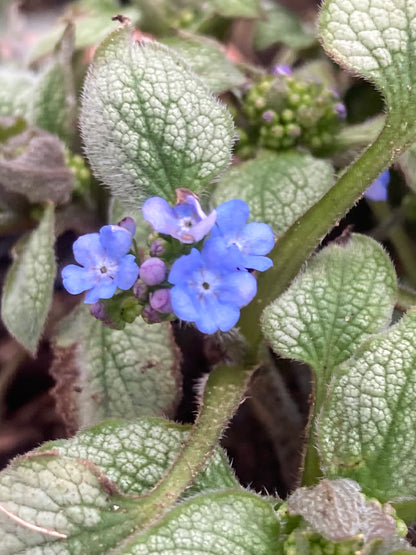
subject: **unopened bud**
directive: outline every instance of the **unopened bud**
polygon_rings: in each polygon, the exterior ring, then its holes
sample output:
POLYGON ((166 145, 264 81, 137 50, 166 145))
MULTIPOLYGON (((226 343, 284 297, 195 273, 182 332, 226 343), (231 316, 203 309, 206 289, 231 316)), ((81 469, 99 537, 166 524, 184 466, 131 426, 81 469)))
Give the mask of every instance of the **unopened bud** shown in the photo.
POLYGON ((170 289, 160 289, 155 291, 150 294, 149 298, 151 307, 161 313, 166 314, 171 313, 173 310, 172 306, 171 301, 170 289))
POLYGON ((146 322, 150 324, 155 323, 159 323, 163 321, 163 316, 149 305, 146 305, 143 309, 142 313, 142 317, 145 321, 146 322))
POLYGON ((166 270, 166 265, 162 259, 155 257, 151 257, 143 262, 140 268, 140 277, 143 282, 148 285, 152 286, 160 284, 165 279, 167 271, 166 270))
POLYGON ((99 301, 97 302, 89 305, 89 307, 91 315, 100 320, 105 320, 107 317, 107 315, 104 304, 104 303, 99 301))
POLYGON ((133 286, 133 292, 136 297, 140 300, 142 301, 146 301, 148 297, 148 286, 140 280, 137 280, 133 286))

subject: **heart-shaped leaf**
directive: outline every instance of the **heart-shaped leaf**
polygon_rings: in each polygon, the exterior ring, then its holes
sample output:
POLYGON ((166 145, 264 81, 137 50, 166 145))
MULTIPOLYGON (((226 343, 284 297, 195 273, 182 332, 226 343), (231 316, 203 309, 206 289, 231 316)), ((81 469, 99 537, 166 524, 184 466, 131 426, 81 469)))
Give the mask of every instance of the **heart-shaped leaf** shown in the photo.
POLYGON ((332 244, 317 254, 285 293, 265 309, 263 316, 263 330, 273 349, 281 355, 308 363, 315 370, 318 381, 323 381, 322 386, 328 383, 336 367, 351 356, 364 339, 384 328, 390 321, 397 291, 397 281, 393 265, 384 250, 372 239, 354 234, 345 245, 332 244))
POLYGON ((233 124, 230 114, 209 92, 206 86, 176 53, 163 45, 150 41, 139 44, 132 41, 130 29, 123 27, 110 35, 98 48, 85 82, 81 118, 81 128, 88 157, 96 174, 110 189, 113 194, 129 202, 136 202, 156 194, 174 202, 176 188, 185 187, 198 193, 229 164, 233 133, 233 124))

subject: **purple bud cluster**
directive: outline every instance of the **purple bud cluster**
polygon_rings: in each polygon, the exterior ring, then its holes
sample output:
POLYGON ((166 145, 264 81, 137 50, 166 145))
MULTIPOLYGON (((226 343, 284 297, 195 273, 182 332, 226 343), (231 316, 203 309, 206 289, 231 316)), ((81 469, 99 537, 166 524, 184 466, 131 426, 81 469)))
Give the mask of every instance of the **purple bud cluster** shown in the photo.
POLYGON ((131 218, 125 218, 116 226, 104 226, 99 233, 84 235, 74 243, 74 257, 82 267, 71 264, 62 270, 63 286, 72 294, 88 291, 84 301, 91 304, 91 314, 112 326, 111 315, 120 314, 123 321, 130 322, 140 313, 149 324, 176 317, 195 324, 204 334, 230 330, 238 321, 241 309, 253 299, 257 291, 257 282, 251 270, 264 271, 272 266, 272 261, 265 256, 274 246, 274 237, 271 228, 266 223, 248 222, 250 208, 244 201, 237 199, 224 203, 208 214, 203 211, 197 197, 186 189, 177 189, 177 204, 171 206, 161 197, 150 197, 143 205, 144 218, 158 234, 152 234, 147 256, 142 257, 140 268, 136 263, 134 254, 127 254, 131 248, 136 225, 131 218), (117 288, 128 292, 116 293, 117 288))

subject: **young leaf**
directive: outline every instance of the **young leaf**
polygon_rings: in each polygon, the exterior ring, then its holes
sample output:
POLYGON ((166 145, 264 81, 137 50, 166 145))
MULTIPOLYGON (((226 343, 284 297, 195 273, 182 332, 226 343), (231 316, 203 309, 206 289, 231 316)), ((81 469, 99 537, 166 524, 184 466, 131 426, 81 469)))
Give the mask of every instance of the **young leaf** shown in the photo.
POLYGON ((54 248, 55 237, 54 230, 54 208, 52 204, 48 204, 45 208, 37 229, 21 239, 15 247, 15 258, 7 275, 2 300, 1 315, 4 323, 12 335, 31 353, 35 354, 39 340, 41 336, 52 299, 53 287, 56 271, 54 248))
POLYGON ((318 427, 319 447, 323 465, 328 476, 347 476, 359 481, 365 492, 383 501, 399 498, 416 498, 416 420, 414 406, 416 387, 416 377, 414 373, 416 320, 416 312, 413 310, 403 317, 401 321, 385 332, 367 340, 349 361, 341 366, 318 427))
POLYGON ((309 524, 306 528, 303 524, 297 528, 291 539, 298 548, 305 544, 318 545, 322 548, 322 552, 349 553, 371 553, 375 555, 389 555, 403 549, 403 553, 416 552, 399 534, 398 527, 406 529, 403 522, 397 525, 390 506, 383 507, 376 500, 367 500, 361 492, 359 484, 351 480, 343 479, 336 480, 322 480, 317 486, 309 488, 298 488, 288 499, 287 503, 290 515, 301 515, 309 524), (316 531, 320 534, 321 538, 317 537, 316 531))
POLYGON ((132 41, 130 30, 124 27, 112 33, 98 48, 85 82, 81 117, 81 128, 88 156, 95 173, 110 189, 113 194, 129 202, 136 202, 156 194, 174 202, 176 188, 184 187, 199 193, 219 173, 229 164, 233 133, 233 125, 230 113, 211 96, 205 84, 195 75, 178 55, 163 45, 153 42, 136 43, 132 41))
POLYGON ((370 80, 381 90, 385 97, 387 106, 388 122, 398 144, 405 145, 414 142, 416 135, 416 106, 412 92, 416 84, 416 71, 414 46, 416 39, 416 6, 413 0, 386 0, 381 3, 377 0, 369 0, 364 3, 359 0, 328 0, 323 4, 320 20, 321 33, 325 48, 338 63, 370 80))
POLYGON ((179 367, 179 352, 174 342, 169 323, 148 325, 140 317, 122 330, 115 330, 105 326, 99 321, 94 319, 83 307, 69 323, 68 327, 58 336, 56 354, 58 362, 53 371, 58 380, 63 366, 72 364, 70 360, 61 361, 59 354, 61 349, 65 350, 76 344, 74 364, 79 373, 79 384, 70 384, 72 401, 76 403, 78 415, 78 426, 83 427, 94 424, 107 417, 133 418, 145 415, 171 414, 179 400, 180 380, 179 367), (79 386, 74 393, 74 385, 79 386))
POLYGON ((254 221, 261 221, 269 224, 277 235, 281 235, 302 215, 328 191, 333 184, 333 170, 331 165, 325 161, 316 159, 308 154, 293 152, 280 153, 262 152, 256 159, 231 168, 224 176, 220 182, 214 194, 215 204, 217 205, 233 198, 239 198, 247 202, 250 207, 250 219, 254 221))
MULTIPOLYGON (((161 418, 149 417, 129 422, 114 420, 108 420, 96 426, 78 433, 74 438, 46 443, 40 448, 40 452, 52 450, 67 458, 89 461, 97 466, 112 482, 116 483, 122 493, 132 495, 143 495, 152 490, 173 464, 189 434, 190 426, 178 424, 161 418)), ((186 495, 200 493, 207 489, 240 488, 234 476, 223 451, 218 447, 209 458, 204 469, 196 478, 190 489, 186 491, 186 495)))
POLYGON ((4 145, 0 145, 0 178, 1 186, 10 193, 16 193, 23 196, 31 203, 40 203, 50 200, 57 204, 67 202, 74 184, 74 177, 66 164, 63 143, 55 136, 37 128, 29 128, 22 133, 11 137, 4 145))
POLYGON ((392 263, 380 245, 368 237, 353 234, 346 245, 331 244, 312 259, 303 274, 299 276, 285 293, 265 309, 262 324, 263 330, 273 349, 281 355, 308 363, 315 370, 318 381, 327 384, 336 367, 351 356, 364 339, 384 328, 390 321, 397 292, 396 276, 392 263))
POLYGON ((178 52, 189 65, 192 70, 207 83, 208 87, 213 91, 219 93, 227 90, 233 87, 240 87, 245 81, 245 76, 236 68, 232 62, 228 60, 220 44, 212 39, 195 35, 182 33, 180 37, 174 37, 163 40, 163 43, 178 52))

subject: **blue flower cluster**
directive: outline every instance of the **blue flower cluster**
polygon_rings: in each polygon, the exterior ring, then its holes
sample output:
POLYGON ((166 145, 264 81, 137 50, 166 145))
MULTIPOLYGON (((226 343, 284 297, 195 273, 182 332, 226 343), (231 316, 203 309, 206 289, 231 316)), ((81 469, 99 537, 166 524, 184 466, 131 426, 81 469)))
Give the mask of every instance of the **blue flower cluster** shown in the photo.
MULTIPOLYGON (((238 321, 241 309, 253 299, 257 291, 257 282, 251 270, 264 271, 272 266, 272 261, 265 256, 274 246, 274 235, 269 225, 257 222, 247 223, 250 208, 244 201, 236 199, 223 204, 208 214, 204 213, 196 196, 186 189, 178 189, 177 194, 177 204, 172 207, 161 197, 152 197, 143 204, 143 216, 159 235, 150 246, 150 256, 142 262, 139 270, 132 254, 128 254, 134 233, 130 222, 114 226, 104 226, 98 234, 90 234, 79 238, 74 245, 74 254, 78 263, 85 267, 69 265, 62 272, 64 286, 71 294, 88 290, 85 302, 94 303, 100 299, 108 299, 113 296, 117 288, 128 289, 132 287, 136 299, 143 305, 142 316, 150 323, 172 316, 194 323, 201 332, 208 333, 230 330, 238 321), (175 248, 164 248, 173 242, 175 248)), ((104 313, 101 308, 94 311, 95 315, 104 313)))

